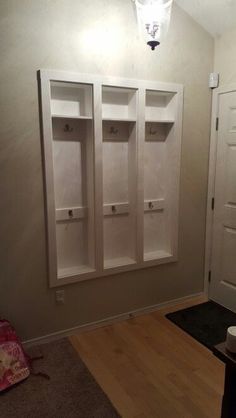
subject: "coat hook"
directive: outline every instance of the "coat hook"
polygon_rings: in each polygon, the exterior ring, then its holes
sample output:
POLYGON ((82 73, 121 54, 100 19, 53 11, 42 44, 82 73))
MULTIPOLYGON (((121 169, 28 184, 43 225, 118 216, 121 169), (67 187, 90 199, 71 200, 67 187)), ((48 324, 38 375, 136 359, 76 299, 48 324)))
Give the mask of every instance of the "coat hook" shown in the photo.
POLYGON ((110 132, 108 132, 112 134, 116 134, 120 131, 117 129, 116 129, 112 126, 110 128, 110 132))
POLYGON ((73 127, 72 129, 69 124, 65 124, 64 128, 64 132, 72 132, 73 131, 73 127))
POLYGON ((157 134, 157 131, 152 130, 151 126, 149 132, 150 135, 154 135, 157 134))
POLYGON ((149 209, 153 209, 154 207, 153 203, 151 202, 149 202, 148 205, 149 209))
POLYGON ((112 213, 116 213, 116 206, 114 205, 111 206, 112 212, 112 213))
POLYGON ((73 210, 68 210, 68 214, 70 218, 73 218, 73 210))

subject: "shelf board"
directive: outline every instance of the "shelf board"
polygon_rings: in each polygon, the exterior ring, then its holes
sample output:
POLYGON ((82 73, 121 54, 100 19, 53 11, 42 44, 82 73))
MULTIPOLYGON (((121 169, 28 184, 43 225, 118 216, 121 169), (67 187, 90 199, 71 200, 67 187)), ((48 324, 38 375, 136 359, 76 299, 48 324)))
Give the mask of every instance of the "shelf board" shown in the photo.
POLYGON ((107 269, 119 267, 134 264, 136 264, 136 262, 133 258, 129 257, 119 257, 121 258, 117 258, 104 260, 104 269, 107 269))
POLYGON ((102 121, 117 122, 136 122, 136 119, 134 118, 122 118, 108 117, 104 117, 103 116, 102 121))
POLYGON ((155 123, 170 124, 174 124, 175 122, 175 120, 171 119, 167 119, 163 120, 159 119, 149 119, 145 120, 145 123, 155 123))
POLYGON ((172 257, 172 254, 166 251, 162 250, 156 250, 158 251, 149 252, 144 254, 144 261, 157 260, 161 259, 166 258, 172 257))
POLYGON ((127 202, 120 202, 116 203, 105 203, 103 206, 103 215, 106 216, 113 216, 120 215, 129 214, 129 203, 127 202))
POLYGON ((70 116, 66 115, 52 114, 52 118, 67 119, 85 120, 91 120, 94 119, 90 116, 70 116))
POLYGON ((78 275, 87 273, 91 273, 95 271, 94 268, 91 267, 87 265, 82 265, 78 266, 74 266, 65 268, 60 268, 58 271, 58 279, 67 278, 65 277, 70 277, 78 275))
POLYGON ((145 213, 157 211, 163 211, 165 208, 165 200, 164 198, 161 198, 157 199, 145 199, 144 202, 144 211, 145 213))
POLYGON ((56 211, 56 222, 62 222, 79 221, 79 220, 87 218, 88 214, 88 208, 86 207, 70 207, 68 208, 57 208, 56 211))

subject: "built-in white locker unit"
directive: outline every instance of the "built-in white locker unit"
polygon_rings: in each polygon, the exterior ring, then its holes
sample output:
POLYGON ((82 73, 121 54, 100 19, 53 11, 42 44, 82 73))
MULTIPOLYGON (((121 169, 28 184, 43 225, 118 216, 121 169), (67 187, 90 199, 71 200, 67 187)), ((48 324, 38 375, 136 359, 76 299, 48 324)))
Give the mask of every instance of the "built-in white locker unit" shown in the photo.
POLYGON ((46 191, 48 260, 50 285, 54 286, 159 264, 177 260, 178 232, 178 211, 183 89, 181 85, 140 80, 132 80, 47 70, 40 70, 39 75, 41 91, 42 124, 46 191))

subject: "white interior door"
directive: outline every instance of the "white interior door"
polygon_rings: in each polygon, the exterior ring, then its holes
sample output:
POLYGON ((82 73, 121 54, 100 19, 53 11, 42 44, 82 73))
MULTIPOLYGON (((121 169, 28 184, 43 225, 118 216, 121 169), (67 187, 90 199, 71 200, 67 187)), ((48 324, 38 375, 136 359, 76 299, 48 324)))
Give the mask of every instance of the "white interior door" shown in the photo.
POLYGON ((213 224, 213 234, 212 253, 210 294, 210 298, 232 310, 236 311, 236 91, 219 95, 219 124, 217 150, 216 165, 215 190, 215 204, 213 224))

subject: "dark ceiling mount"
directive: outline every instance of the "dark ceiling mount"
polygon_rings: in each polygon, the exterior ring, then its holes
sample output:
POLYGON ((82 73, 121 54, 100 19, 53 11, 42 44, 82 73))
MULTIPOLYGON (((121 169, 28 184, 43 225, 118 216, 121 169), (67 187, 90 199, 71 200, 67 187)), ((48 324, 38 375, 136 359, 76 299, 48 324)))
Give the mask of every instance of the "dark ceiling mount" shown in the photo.
POLYGON ((151 48, 151 50, 155 50, 155 49, 159 44, 160 46, 160 42, 153 40, 149 41, 148 40, 147 45, 149 45, 151 48))

